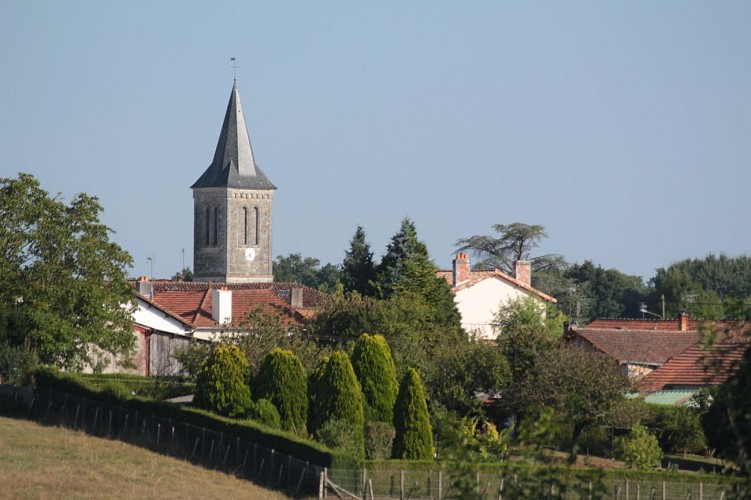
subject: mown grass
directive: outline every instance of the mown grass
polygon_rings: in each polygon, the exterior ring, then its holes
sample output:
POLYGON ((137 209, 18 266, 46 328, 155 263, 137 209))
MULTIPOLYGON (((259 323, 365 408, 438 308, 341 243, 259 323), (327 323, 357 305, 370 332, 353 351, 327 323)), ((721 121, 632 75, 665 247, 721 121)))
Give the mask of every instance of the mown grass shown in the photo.
POLYGON ((56 427, 45 427, 29 421, 0 417, 0 497, 21 499, 74 498, 233 498, 284 499, 282 494, 265 489, 223 473, 209 470, 172 458, 159 455, 121 442, 92 437, 83 433, 56 427))

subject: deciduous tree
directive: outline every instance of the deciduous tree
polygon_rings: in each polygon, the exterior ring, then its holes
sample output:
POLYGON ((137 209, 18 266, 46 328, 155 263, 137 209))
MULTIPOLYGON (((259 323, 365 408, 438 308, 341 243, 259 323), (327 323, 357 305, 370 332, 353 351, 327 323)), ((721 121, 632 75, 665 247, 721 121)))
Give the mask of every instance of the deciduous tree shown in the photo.
POLYGON ((95 353, 103 351, 117 355, 128 355, 134 346, 132 319, 135 291, 127 281, 126 270, 132 262, 130 255, 110 239, 112 230, 100 222, 99 217, 102 208, 96 197, 77 193, 67 206, 59 196, 51 197, 33 176, 21 173, 17 178, 0 178, 0 336, 0 342, 12 346, 21 346, 36 353, 42 363, 52 364, 68 369, 80 369, 86 366, 101 368, 95 353))

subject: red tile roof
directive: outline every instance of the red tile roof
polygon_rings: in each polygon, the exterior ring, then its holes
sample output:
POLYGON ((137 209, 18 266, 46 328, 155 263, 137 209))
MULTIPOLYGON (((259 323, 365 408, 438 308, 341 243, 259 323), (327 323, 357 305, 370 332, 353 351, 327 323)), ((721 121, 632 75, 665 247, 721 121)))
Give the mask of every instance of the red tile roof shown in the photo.
POLYGON ((153 296, 148 300, 197 328, 212 328, 220 326, 212 317, 212 291, 216 289, 224 289, 232 291, 232 324, 236 326, 250 326, 241 324, 248 315, 258 309, 268 313, 280 314, 285 325, 302 325, 306 319, 315 315, 319 301, 319 292, 309 287, 292 283, 212 283, 157 280, 152 282, 153 296), (295 287, 302 289, 302 307, 291 308, 292 291, 295 287))
MULTIPOLYGON (((639 384, 641 391, 654 391, 666 389, 711 386, 721 384, 737 370, 738 365, 750 343, 751 322, 712 322, 707 324, 707 330, 713 331, 716 335, 715 341, 711 347, 706 347, 697 342, 680 354, 667 361, 665 364, 642 379, 639 384)), ((704 328, 700 328, 703 337, 707 332, 704 328)))
POLYGON ((468 281, 461 283, 454 287, 453 284, 453 271, 449 270, 442 270, 437 272, 437 277, 445 279, 452 287, 452 290, 457 291, 465 289, 487 279, 500 279, 534 294, 552 303, 557 303, 556 299, 530 286, 523 282, 504 273, 497 269, 493 270, 482 270, 478 271, 472 270, 468 281))
MULTIPOLYGON (((669 320, 626 318, 597 318, 587 325, 587 328, 621 329, 636 330, 652 330, 675 331, 680 331, 680 319, 674 320, 669 320)), ((695 330, 699 327, 695 321, 689 320, 687 331, 695 330)))
POLYGON ((690 332, 650 330, 638 330, 618 328, 593 328, 589 326, 584 328, 572 327, 568 333, 576 339, 586 342, 596 349, 608 355, 620 363, 634 363, 655 365, 660 365, 664 363, 670 358, 679 354, 689 347, 696 344, 698 337, 696 331, 690 332))

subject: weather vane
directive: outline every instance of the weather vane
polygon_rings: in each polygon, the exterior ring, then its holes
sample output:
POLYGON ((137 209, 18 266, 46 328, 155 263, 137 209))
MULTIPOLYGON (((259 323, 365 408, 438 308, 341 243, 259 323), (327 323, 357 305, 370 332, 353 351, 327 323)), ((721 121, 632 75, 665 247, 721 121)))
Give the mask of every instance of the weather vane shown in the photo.
POLYGON ((232 62, 233 74, 234 79, 236 82, 236 70, 237 68, 236 59, 235 57, 231 57, 230 60, 232 62))

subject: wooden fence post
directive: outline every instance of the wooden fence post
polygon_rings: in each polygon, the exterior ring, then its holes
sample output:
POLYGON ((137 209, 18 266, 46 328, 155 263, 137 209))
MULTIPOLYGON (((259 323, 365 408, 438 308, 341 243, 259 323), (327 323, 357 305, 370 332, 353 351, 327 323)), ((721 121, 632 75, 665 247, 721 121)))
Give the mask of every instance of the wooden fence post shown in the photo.
POLYGON ((404 470, 400 470, 400 500, 404 500, 404 470))

